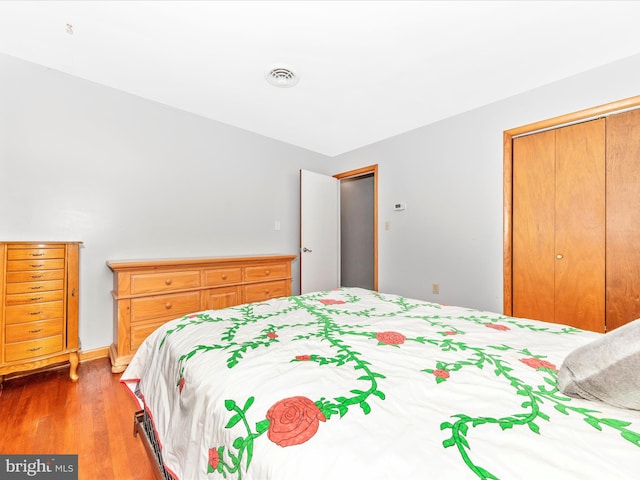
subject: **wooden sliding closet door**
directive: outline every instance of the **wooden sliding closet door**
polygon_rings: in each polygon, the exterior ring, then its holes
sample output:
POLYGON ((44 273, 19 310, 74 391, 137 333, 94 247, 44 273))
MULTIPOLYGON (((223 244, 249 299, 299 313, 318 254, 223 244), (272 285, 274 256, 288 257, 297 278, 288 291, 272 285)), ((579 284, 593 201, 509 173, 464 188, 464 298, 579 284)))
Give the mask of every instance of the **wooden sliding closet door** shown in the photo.
POLYGON ((513 315, 566 324, 597 331, 604 331, 605 228, 605 120, 596 120, 513 139, 513 228, 512 249, 513 315))
POLYGON ((601 119, 556 129, 556 240, 555 285, 556 301, 555 321, 594 331, 604 332, 605 315, 605 120, 601 119))
POLYGON ((606 298, 607 332, 640 317, 640 109, 607 117, 607 241, 606 254, 607 260, 606 285, 606 298))
POLYGON ((555 131, 548 131, 536 134, 515 138, 513 142, 513 233, 512 256, 513 280, 513 316, 537 319, 553 319, 555 315, 554 244, 555 202, 555 131))

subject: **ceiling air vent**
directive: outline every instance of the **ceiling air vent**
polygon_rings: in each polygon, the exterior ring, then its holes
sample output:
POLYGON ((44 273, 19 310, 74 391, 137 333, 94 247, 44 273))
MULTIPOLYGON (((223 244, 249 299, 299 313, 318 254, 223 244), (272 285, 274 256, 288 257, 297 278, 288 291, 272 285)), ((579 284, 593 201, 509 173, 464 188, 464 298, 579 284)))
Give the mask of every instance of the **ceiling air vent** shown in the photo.
POLYGON ((268 82, 272 85, 283 88, 292 87, 298 83, 299 77, 291 67, 279 65, 270 67, 265 72, 265 76, 268 82))

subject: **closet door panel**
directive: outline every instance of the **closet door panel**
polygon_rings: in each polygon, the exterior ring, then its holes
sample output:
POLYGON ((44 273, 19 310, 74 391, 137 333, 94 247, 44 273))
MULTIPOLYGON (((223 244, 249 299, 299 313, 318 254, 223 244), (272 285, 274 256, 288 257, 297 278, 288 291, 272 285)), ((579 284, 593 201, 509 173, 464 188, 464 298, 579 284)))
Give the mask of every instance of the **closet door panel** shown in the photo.
POLYGON ((606 281, 606 324, 607 332, 640 317, 640 109, 609 116, 606 129, 607 153, 607 226, 606 253, 607 262, 606 281))
POLYGON ((605 301, 605 120, 601 119, 556 129, 556 204, 555 227, 555 294, 556 302, 555 321, 595 331, 604 331, 605 301))
POLYGON ((513 222, 514 226, 512 244, 513 316, 550 321, 554 319, 554 207, 555 147, 555 131, 548 131, 513 139, 513 222))

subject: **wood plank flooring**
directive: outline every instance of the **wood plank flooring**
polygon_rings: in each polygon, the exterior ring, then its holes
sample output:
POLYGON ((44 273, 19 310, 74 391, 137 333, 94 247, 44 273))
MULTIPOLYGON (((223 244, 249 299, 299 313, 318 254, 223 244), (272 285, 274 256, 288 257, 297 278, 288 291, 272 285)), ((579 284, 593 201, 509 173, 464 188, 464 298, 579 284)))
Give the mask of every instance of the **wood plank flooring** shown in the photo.
POLYGON ((4 381, 0 391, 0 421, 2 425, 0 437, 0 454, 78 454, 78 480, 150 480, 154 478, 150 463, 139 437, 133 437, 133 418, 137 405, 119 381, 121 374, 112 374, 109 360, 105 358, 81 363, 78 369, 80 378, 76 383, 68 379, 68 367, 51 370, 4 381))

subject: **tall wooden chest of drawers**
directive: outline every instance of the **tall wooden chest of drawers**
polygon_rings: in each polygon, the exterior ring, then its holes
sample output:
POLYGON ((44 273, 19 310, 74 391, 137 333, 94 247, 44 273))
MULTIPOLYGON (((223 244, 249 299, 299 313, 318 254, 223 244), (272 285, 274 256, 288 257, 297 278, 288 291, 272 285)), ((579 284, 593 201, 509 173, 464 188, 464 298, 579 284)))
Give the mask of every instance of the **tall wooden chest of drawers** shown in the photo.
POLYGON ((190 313, 211 309, 217 309, 291 295, 291 264, 296 255, 264 255, 247 257, 225 257, 132 261, 108 261, 107 265, 114 273, 114 287, 112 293, 114 300, 114 342, 111 346, 110 353, 113 374, 124 370, 140 345, 147 336, 164 323, 190 313))
POLYGON ((0 242, 0 270, 2 278, 0 285, 0 296, 2 303, 0 330, 0 376, 12 373, 31 370, 69 361, 70 365, 70 378, 74 381, 78 379, 77 371, 79 342, 78 332, 79 278, 79 247, 82 242, 0 242))

